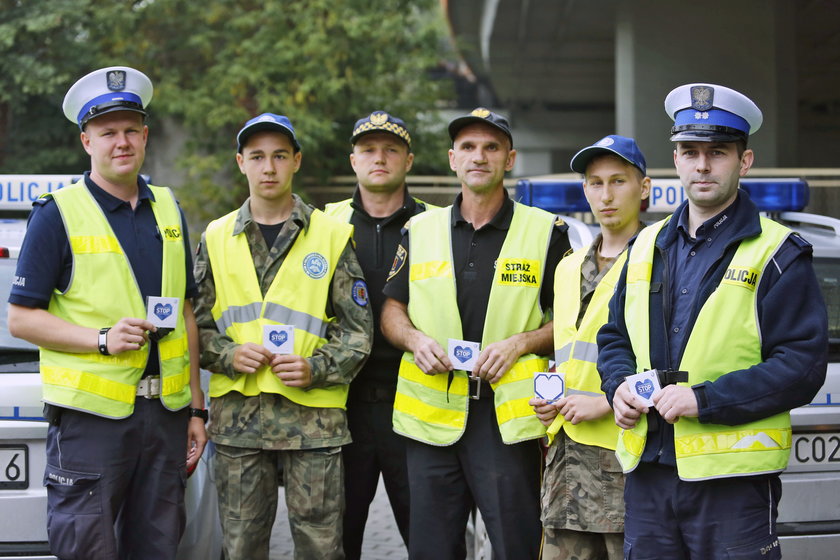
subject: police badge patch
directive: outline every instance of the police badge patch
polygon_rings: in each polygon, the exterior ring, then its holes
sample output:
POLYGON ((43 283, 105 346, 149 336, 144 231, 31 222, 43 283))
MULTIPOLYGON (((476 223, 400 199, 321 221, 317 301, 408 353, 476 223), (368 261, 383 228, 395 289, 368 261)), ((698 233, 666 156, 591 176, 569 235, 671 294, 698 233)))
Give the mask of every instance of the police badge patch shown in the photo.
POLYGON ((328 264, 326 258, 321 254, 313 252, 307 255, 303 260, 303 267, 306 274, 313 279, 318 279, 322 278, 326 275, 328 268, 328 264))
POLYGON ((106 83, 109 90, 114 91, 121 91, 125 89, 126 81, 126 72, 122 70, 113 70, 106 73, 106 83))
POLYGON ((486 118, 490 115, 490 111, 488 109, 484 108, 477 108, 471 112, 471 115, 474 116, 482 118, 486 118))
POLYGON ((368 291, 366 283, 362 280, 355 280, 352 287, 352 298, 355 303, 361 307, 367 306, 368 302, 368 291))
POLYGON ((713 108, 714 100, 714 88, 704 85, 702 86, 694 86, 690 88, 690 92, 692 104, 691 107, 697 111, 704 112, 713 108))
POLYGON ((390 272, 386 281, 390 281, 394 276, 396 276, 403 267, 406 261, 407 253, 406 249, 400 244, 397 249, 397 250, 390 272))

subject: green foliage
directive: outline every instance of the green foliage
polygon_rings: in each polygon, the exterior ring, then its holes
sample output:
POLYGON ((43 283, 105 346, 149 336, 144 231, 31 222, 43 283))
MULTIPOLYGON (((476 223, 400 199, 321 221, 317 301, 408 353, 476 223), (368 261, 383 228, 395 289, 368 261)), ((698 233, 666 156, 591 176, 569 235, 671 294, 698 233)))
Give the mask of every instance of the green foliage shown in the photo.
MULTIPOLYGON (((440 99, 452 97, 444 84, 429 78, 429 71, 440 62, 445 27, 438 0, 321 0, 292 1, 250 0, 145 0, 136 2, 93 0, 0 0, 4 17, 0 29, 0 138, 11 138, 10 132, 22 133, 25 121, 32 133, 25 144, 5 154, 35 152, 25 163, 28 172, 78 172, 77 162, 66 156, 44 157, 44 151, 71 146, 82 157, 75 134, 67 133, 72 125, 57 111, 67 87, 78 77, 97 67, 122 63, 147 72, 155 86, 150 123, 152 142, 156 133, 155 124, 165 117, 187 131, 188 142, 176 159, 185 187, 177 193, 189 216, 201 222, 234 208, 241 200, 245 184, 234 164, 235 134, 247 119, 264 111, 289 115, 303 144, 303 165, 295 184, 298 192, 305 183, 351 173, 348 161, 350 133, 355 120, 379 108, 403 117, 412 132, 416 156, 415 173, 446 173, 446 138, 434 115, 440 99), (17 124, 3 131, 4 105, 17 124), (44 122, 31 120, 41 114, 44 122)), ((11 172, 25 161, 0 153, 0 172, 11 172)))

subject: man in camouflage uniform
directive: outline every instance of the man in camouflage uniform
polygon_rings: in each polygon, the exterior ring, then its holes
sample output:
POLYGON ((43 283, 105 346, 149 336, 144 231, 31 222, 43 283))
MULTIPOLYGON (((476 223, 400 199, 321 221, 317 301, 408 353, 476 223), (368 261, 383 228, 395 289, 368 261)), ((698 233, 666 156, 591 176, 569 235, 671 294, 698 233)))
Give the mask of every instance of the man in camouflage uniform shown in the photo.
POLYGON ((215 470, 226 554, 229 559, 268 559, 270 533, 277 505, 278 469, 282 469, 296 558, 342 559, 343 472, 340 447, 350 441, 344 408, 349 383, 361 367, 371 348, 372 318, 361 269, 350 242, 352 227, 311 208, 291 193, 292 178, 301 165, 301 151, 292 126, 286 117, 266 113, 249 121, 237 135, 239 168, 248 179, 250 197, 238 210, 210 224, 202 239, 195 265, 199 291, 196 312, 202 344, 201 365, 214 373, 211 382, 211 436, 217 450, 215 470), (293 352, 274 353, 270 343, 283 327, 293 326, 293 352))
POLYGON ((546 460, 541 495, 544 538, 542 556, 546 559, 593 560, 600 559, 619 560, 623 558, 624 476, 615 454, 618 430, 605 395, 600 389, 601 380, 596 368, 597 350, 595 343, 598 330, 608 318, 608 305, 624 262, 627 243, 645 225, 639 221, 641 203, 651 191, 644 157, 633 139, 611 135, 577 153, 571 161, 572 170, 584 174, 583 189, 592 211, 601 226, 601 232, 589 246, 567 256, 559 263, 555 274, 554 327, 556 370, 565 374, 566 394, 552 403, 538 397, 530 401, 540 419, 547 427, 550 444, 546 460))

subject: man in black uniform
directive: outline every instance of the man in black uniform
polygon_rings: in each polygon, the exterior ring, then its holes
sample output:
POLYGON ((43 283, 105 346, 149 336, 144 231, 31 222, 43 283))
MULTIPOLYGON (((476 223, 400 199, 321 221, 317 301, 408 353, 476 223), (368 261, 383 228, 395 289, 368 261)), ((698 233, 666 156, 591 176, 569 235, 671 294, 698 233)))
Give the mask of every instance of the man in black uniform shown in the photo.
MULTIPOLYGON (((411 137, 403 121, 383 111, 374 111, 368 116, 356 121, 351 138, 353 149, 349 160, 357 176, 358 186, 352 198, 325 206, 326 213, 349 221, 354 227, 357 254, 369 288, 375 324, 373 350, 366 364, 351 384, 347 406, 348 420, 353 442, 344 447, 346 509, 344 517, 344 552, 348 560, 360 558, 363 536, 369 508, 376 492, 381 472, 396 522, 404 542, 408 544, 408 524, 409 502, 404 439, 392 431, 391 420, 401 351, 393 347, 384 337, 379 328, 379 318, 384 297, 382 291, 402 234, 400 230, 410 217, 425 210, 426 204, 409 196, 405 178, 413 163, 414 155, 411 151, 411 137)), ((354 286, 354 298, 362 298, 363 285, 354 286)))
POLYGON ((477 505, 487 526, 495 559, 537 559, 540 541, 539 498, 541 455, 536 440, 545 433, 535 416, 519 406, 533 396, 533 374, 548 367, 544 356, 553 350, 552 325, 546 318, 553 301, 553 276, 557 263, 570 247, 565 224, 547 212, 512 202, 503 185, 504 174, 513 168, 516 153, 507 119, 481 107, 450 122, 450 165, 462 184, 461 192, 450 207, 429 211, 411 219, 387 284, 381 326, 386 337, 404 351, 394 408, 394 430, 407 436, 407 460, 411 487, 410 556, 413 560, 464 558, 464 532, 470 508, 477 505), (457 363, 465 355, 477 356, 474 364, 457 363))

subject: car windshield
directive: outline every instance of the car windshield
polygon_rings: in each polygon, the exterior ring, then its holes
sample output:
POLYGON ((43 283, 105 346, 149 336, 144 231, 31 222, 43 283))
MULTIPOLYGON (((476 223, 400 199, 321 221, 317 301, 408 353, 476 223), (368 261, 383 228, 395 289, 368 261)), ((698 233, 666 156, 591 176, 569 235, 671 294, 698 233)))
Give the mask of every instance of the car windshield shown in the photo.
POLYGON ((8 362, 9 358, 14 359, 14 351, 37 351, 37 347, 30 343, 23 340, 12 337, 8 329, 8 324, 7 317, 8 307, 7 303, 11 287, 12 278, 15 272, 17 259, 0 258, 0 361, 4 362, 8 362))
POLYGON ((826 304, 828 313, 828 322, 830 343, 829 348, 829 361, 836 362, 840 361, 840 258, 822 258, 814 257, 814 266, 826 304))

